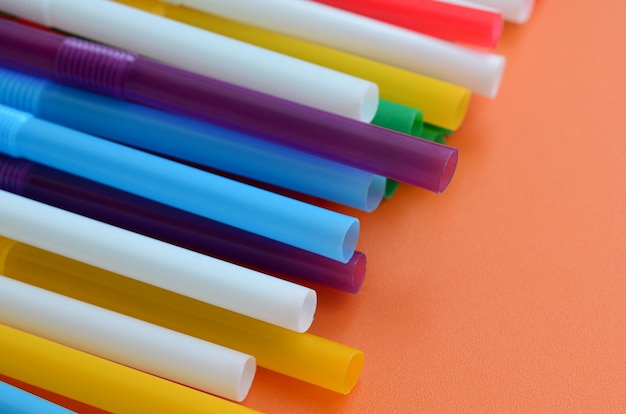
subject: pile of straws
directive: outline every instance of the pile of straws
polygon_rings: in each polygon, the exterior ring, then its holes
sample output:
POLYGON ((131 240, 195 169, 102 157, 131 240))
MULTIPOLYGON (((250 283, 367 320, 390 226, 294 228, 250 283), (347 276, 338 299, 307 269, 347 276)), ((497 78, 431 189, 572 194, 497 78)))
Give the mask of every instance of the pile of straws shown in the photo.
MULTIPOLYGON (((472 92, 495 97, 506 59, 487 51, 496 45, 505 19, 522 24, 534 6, 531 0, 418 1, 386 0, 163 0, 0 0, 0 197, 0 375, 110 412, 252 412, 239 404, 248 393, 257 365, 346 395, 358 380, 364 359, 361 351, 307 333, 316 309, 316 291, 303 285, 311 282, 354 293, 359 290, 365 274, 365 254, 355 251, 360 227, 356 218, 305 201, 316 198, 371 212, 403 182, 437 193, 444 191, 456 170, 457 150, 444 144, 444 138, 461 125, 472 92)), ((31 412, 68 412, 8 384, 0 384, 0 407, 33 407, 31 412)))

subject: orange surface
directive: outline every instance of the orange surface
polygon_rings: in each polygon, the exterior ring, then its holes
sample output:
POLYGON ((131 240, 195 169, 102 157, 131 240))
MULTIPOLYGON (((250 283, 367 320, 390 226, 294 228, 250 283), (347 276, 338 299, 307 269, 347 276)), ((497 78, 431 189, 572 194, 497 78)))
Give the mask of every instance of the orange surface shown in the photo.
POLYGON ((364 350, 367 359, 360 381, 350 395, 343 396, 260 369, 245 405, 269 413, 626 413, 626 183, 626 140, 622 136, 626 122, 623 102, 626 95, 625 1, 546 0, 539 2, 529 23, 522 26, 506 24, 498 52, 509 57, 501 92, 495 100, 473 97, 465 124, 448 142, 461 150, 456 176, 447 191, 440 196, 406 186, 374 213, 361 215, 362 235, 359 248, 368 254, 368 273, 362 290, 356 296, 319 288, 319 311, 310 332, 364 350))
POLYGON ((376 212, 362 216, 362 238, 359 248, 368 254, 368 273, 362 290, 355 297, 320 289, 320 307, 311 332, 364 350, 366 362, 362 377, 350 396, 340 396, 261 370, 245 404, 270 413, 625 413, 626 407, 626 139, 622 136, 626 126, 626 30, 624 1, 540 0, 528 25, 506 25, 498 51, 509 58, 500 94, 494 101, 473 96, 465 124, 448 142, 461 149, 457 173, 447 191, 439 196, 405 186, 376 212))

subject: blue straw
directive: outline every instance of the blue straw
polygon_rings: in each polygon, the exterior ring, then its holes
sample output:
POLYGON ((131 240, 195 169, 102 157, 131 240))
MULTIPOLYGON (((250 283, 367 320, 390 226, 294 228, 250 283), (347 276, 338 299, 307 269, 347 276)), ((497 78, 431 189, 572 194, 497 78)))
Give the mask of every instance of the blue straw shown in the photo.
POLYGON ((35 118, 30 114, 0 105, 0 152, 16 157, 21 157, 76 175, 211 219, 345 263, 350 259, 356 246, 360 225, 356 218, 311 205, 153 155, 35 118))
POLYGON ((0 413, 5 414, 69 414, 73 412, 51 402, 13 386, 4 382, 0 381, 0 413))
POLYGON ((267 141, 223 127, 62 85, 35 77, 0 68, 0 103, 32 114, 39 118, 90 134, 113 140, 124 144, 221 170, 305 194, 371 212, 381 203, 385 186, 385 178, 365 171, 267 141))

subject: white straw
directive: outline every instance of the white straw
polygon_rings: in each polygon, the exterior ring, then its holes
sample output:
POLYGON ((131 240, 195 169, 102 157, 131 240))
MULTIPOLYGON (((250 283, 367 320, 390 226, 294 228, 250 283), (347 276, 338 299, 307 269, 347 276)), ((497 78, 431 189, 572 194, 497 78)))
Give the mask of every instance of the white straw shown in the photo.
POLYGON ((260 320, 299 332, 305 332, 311 325, 317 302, 314 290, 166 243, 69 212, 4 191, 0 191, 0 235, 89 264, 260 320))
POLYGON ((499 55, 473 50, 376 20, 311 1, 302 0, 160 0, 185 6, 317 43, 382 62, 431 77, 466 87, 479 94, 494 98, 498 90, 505 64, 505 58, 499 55))
POLYGON ((243 353, 137 319, 58 294, 5 277, 0 275, 0 323, 121 364, 223 397, 240 402, 245 398, 250 388, 256 369, 255 359, 243 353))
POLYGON ((0 10, 34 22, 144 55, 177 67, 334 113, 369 123, 376 113, 378 102, 378 88, 375 83, 281 54, 127 6, 104 0, 0 0, 0 10))

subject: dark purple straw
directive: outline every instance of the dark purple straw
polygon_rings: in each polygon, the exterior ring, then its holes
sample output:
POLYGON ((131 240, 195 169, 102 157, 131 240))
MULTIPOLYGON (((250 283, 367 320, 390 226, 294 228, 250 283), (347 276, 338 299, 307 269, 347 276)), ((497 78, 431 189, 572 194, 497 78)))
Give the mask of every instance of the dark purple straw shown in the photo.
POLYGON ((365 275, 366 256, 360 252, 355 252, 349 261, 345 264, 244 231, 174 208, 38 164, 26 160, 0 155, 0 188, 41 202, 154 238, 265 273, 284 278, 312 282, 355 294, 360 288, 365 275))
POLYGON ((295 148, 396 180, 439 193, 447 187, 454 173, 458 156, 457 149, 354 120, 165 65, 121 50, 0 19, 0 64, 68 84, 217 124, 287 146, 295 148))

